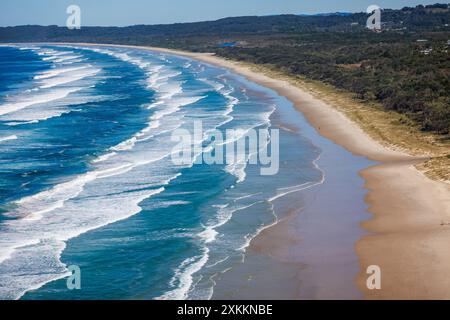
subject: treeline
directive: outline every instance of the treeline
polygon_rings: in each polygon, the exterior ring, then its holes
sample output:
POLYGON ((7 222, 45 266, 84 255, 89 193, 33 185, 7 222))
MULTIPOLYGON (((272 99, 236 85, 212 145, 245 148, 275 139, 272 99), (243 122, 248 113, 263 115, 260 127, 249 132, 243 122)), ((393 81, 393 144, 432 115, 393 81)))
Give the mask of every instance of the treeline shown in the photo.
MULTIPOLYGON (((139 42, 162 38, 217 35, 222 36, 241 34, 292 33, 315 32, 358 32, 364 29, 367 18, 365 11, 360 13, 339 13, 323 15, 292 15, 254 16, 225 18, 221 20, 190 23, 181 23, 161 25, 138 25, 126 27, 83 27, 79 30, 70 30, 64 27, 52 26, 36 26, 32 25, 0 28, 0 42, 19 41, 29 41, 104 40, 108 39, 123 42, 139 42)), ((389 9, 383 10, 382 20, 388 28, 405 28, 411 31, 438 31, 446 29, 445 24, 449 23, 450 12, 449 14, 448 4, 438 4, 430 6, 411 8, 406 7, 401 10, 393 10, 389 9)))
POLYGON ((219 55, 232 59, 273 66, 291 75, 304 77, 325 82, 337 87, 354 93, 356 98, 367 101, 375 101, 380 103, 388 110, 393 110, 403 114, 421 125, 422 129, 447 134, 450 128, 450 58, 446 35, 434 35, 425 42, 419 42, 413 37, 396 34, 376 34, 365 32, 348 38, 345 34, 324 34, 320 36, 281 38, 264 43, 264 46, 253 46, 215 49, 219 55))

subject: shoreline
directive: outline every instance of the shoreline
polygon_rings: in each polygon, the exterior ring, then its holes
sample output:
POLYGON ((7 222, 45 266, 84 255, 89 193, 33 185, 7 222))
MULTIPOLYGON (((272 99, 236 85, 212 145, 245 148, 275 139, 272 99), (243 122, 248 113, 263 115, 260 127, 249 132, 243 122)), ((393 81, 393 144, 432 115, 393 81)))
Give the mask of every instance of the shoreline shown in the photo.
MULTIPOLYGON (((377 162, 378 163, 359 172, 365 183, 365 188, 369 190, 365 200, 373 217, 363 222, 362 227, 370 233, 358 240, 354 246, 360 262, 360 271, 355 283, 366 299, 450 299, 450 278, 445 275, 450 269, 450 255, 447 246, 450 241, 450 185, 429 179, 413 166, 430 158, 426 156, 414 156, 398 151, 390 150, 368 136, 359 126, 330 105, 316 98, 309 92, 282 79, 272 78, 263 73, 256 72, 244 64, 223 59, 208 53, 194 53, 177 50, 140 46, 86 43, 69 43, 72 45, 114 46, 149 50, 182 56, 230 70, 258 84, 271 89, 292 102, 296 108, 316 130, 318 134, 343 147, 351 153, 377 162), (382 291, 368 291, 365 284, 368 276, 365 271, 369 265, 377 265, 381 267, 382 275, 382 291)), ((264 242, 259 234, 252 242, 264 242)), ((282 224, 278 224, 267 229, 280 229, 282 224)), ((54 43, 61 45, 68 43, 54 43)))
POLYGON ((398 151, 390 150, 371 138, 357 125, 331 106, 317 99, 307 92, 283 80, 269 78, 268 75, 256 73, 246 66, 237 62, 229 61, 210 54, 185 52, 176 50, 138 46, 142 48, 187 57, 228 69, 245 77, 249 80, 274 90, 280 95, 286 97, 317 131, 322 136, 345 148, 353 154, 362 156, 379 163, 360 172, 366 183, 365 187, 370 191, 365 199, 373 218, 362 223, 362 227, 372 234, 362 237, 354 246, 360 261, 360 272, 356 280, 357 285, 367 299, 450 299, 450 279, 446 276, 450 266, 450 255, 447 246, 450 241, 450 201, 450 186, 442 182, 430 180, 413 166, 428 159, 428 156, 414 156, 398 151), (369 291, 366 286, 366 280, 368 276, 365 271, 369 265, 379 265, 382 271, 382 291, 369 291))

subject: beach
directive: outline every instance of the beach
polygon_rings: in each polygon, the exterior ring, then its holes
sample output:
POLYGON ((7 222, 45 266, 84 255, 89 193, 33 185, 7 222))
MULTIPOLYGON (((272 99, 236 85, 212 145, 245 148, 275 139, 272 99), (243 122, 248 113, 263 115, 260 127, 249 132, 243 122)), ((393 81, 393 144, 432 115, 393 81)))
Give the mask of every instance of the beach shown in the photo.
MULTIPOLYGON (((443 182, 433 181, 414 167, 429 158, 424 155, 410 155, 404 152, 388 148, 372 138, 355 123, 335 108, 305 89, 287 81, 253 69, 247 65, 223 59, 207 53, 194 53, 153 47, 92 44, 83 43, 70 45, 112 46, 148 50, 181 56, 232 71, 250 81, 272 90, 295 106, 297 112, 291 118, 297 118, 301 132, 324 152, 316 161, 317 167, 324 170, 326 178, 317 186, 304 191, 299 200, 299 193, 291 193, 280 202, 280 211, 287 212, 281 219, 263 229, 251 242, 245 253, 245 259, 214 279, 216 284, 213 299, 390 299, 450 299, 450 281, 446 274, 450 267, 450 255, 447 248, 450 238, 450 186, 443 182), (367 268, 372 265, 380 266, 382 274, 382 290, 368 290, 366 284, 367 268), (311 130, 300 123, 305 120, 312 126, 311 130)), ((284 126, 290 119, 276 119, 278 126, 284 126)))
MULTIPOLYGON (((152 50, 166 52, 189 57, 215 65, 227 68, 255 82, 272 89, 289 99, 321 135, 342 146, 354 154, 366 157, 379 163, 359 172, 365 181, 365 186, 369 191, 365 200, 373 217, 361 224, 370 233, 357 241, 355 247, 360 263, 360 270, 356 283, 366 299, 450 299, 450 282, 447 273, 450 268, 450 254, 447 247, 450 240, 450 186, 446 183, 430 180, 413 166, 423 161, 428 157, 413 156, 386 148, 366 134, 354 123, 330 106, 315 98, 309 93, 282 80, 273 79, 263 74, 256 73, 244 65, 207 54, 190 53, 158 48, 147 48, 152 50), (368 290, 366 284, 367 275, 366 270, 371 265, 379 265, 382 271, 382 290, 368 290)), ((274 236, 268 231, 259 235, 253 242, 258 244, 258 250, 264 252, 265 242, 269 248, 274 236)), ((290 223, 284 223, 272 228, 273 232, 286 240, 285 232, 290 223)), ((284 241, 276 250, 286 250, 289 246, 289 242, 284 241)))

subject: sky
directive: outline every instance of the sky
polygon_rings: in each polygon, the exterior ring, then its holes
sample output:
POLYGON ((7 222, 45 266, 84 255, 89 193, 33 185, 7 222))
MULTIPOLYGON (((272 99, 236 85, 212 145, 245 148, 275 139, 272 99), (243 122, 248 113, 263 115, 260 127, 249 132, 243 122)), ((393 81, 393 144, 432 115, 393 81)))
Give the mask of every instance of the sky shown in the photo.
POLYGON ((44 25, 65 25, 68 16, 66 10, 69 5, 75 4, 81 8, 81 26, 123 26, 139 24, 153 24, 215 20, 221 18, 233 16, 283 14, 287 13, 294 14, 307 14, 337 12, 363 12, 370 5, 375 4, 383 8, 401 8, 405 6, 414 6, 419 4, 446 3, 448 0, 423 0, 419 1, 409 0, 0 0, 0 26, 9 26, 33 24, 44 25))

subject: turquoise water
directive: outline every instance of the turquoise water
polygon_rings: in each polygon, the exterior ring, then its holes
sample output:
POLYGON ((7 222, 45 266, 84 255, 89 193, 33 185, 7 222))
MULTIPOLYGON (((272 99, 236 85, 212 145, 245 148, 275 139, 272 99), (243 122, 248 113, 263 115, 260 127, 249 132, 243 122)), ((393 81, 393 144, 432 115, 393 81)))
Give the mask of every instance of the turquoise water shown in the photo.
MULTIPOLYGON (((209 299, 214 289, 214 277, 238 259, 242 259, 249 242, 261 229, 275 222, 281 213, 274 210, 273 201, 322 182, 323 174, 315 163, 321 151, 298 132, 277 125, 287 103, 274 93, 225 70, 188 59, 139 49, 86 46, 19 45, 0 49, 0 299, 209 299), (236 165, 174 164, 170 155, 176 143, 171 138, 173 131, 179 129, 193 130, 194 123, 200 120, 206 133, 215 130, 239 129, 245 132, 253 128, 263 130, 280 129, 280 171, 274 176, 261 176, 261 166, 248 163, 252 155, 236 165), (82 273, 81 290, 67 290, 67 266, 78 265, 82 273)), ((195 144, 207 147, 210 142, 207 134, 195 144)))

